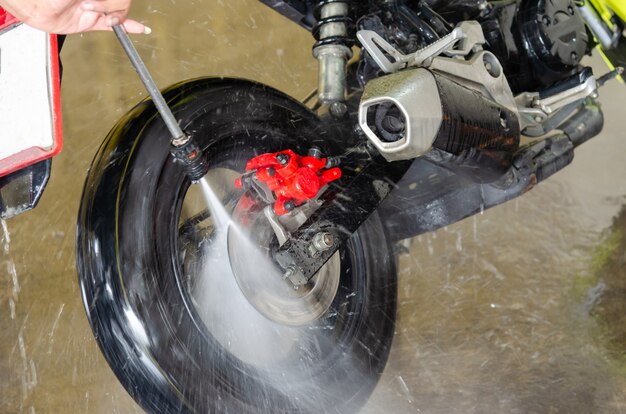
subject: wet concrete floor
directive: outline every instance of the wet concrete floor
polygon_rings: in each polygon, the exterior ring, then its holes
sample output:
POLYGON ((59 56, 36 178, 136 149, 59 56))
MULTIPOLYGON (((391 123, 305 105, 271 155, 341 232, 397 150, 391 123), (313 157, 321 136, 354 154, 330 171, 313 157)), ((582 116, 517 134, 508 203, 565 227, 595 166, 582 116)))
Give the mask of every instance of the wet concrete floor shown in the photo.
MULTIPOLYGON (((398 323, 390 360, 380 383, 363 412, 370 413, 394 412, 403 413, 613 413, 626 412, 626 197, 626 152, 625 119, 626 87, 612 83, 600 92, 606 119, 604 133, 578 150, 574 164, 521 198, 412 241, 408 253, 401 256, 398 323)), ((140 412, 109 369, 94 340, 84 314, 77 282, 74 251, 76 215, 84 177, 97 147, 117 119, 146 95, 111 33, 100 33, 69 37, 63 52, 64 67, 63 98, 65 149, 55 160, 51 181, 38 209, 8 222, 0 254, 0 413, 125 413, 140 412)), ((135 37, 137 45, 160 86, 199 76, 233 76, 258 80, 302 99, 316 86, 316 63, 310 53, 311 35, 255 1, 204 1, 152 3, 136 0, 132 15, 153 27, 153 35, 135 37)), ((590 59, 597 73, 605 70, 600 59, 590 59)))

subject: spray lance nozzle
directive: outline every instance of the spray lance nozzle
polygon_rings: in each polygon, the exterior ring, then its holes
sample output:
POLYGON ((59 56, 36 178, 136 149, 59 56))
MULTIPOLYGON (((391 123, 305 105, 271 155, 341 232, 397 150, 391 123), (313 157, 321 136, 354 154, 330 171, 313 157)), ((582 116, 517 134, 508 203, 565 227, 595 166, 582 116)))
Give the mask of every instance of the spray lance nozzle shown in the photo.
POLYGON ((122 25, 114 25, 113 29, 120 43, 151 97, 155 106, 167 128, 172 138, 170 142, 170 152, 176 161, 181 163, 187 175, 192 182, 197 182, 205 175, 208 170, 208 165, 201 149, 192 137, 184 133, 181 128, 172 111, 157 86, 122 25))
POLYGON ((171 142, 170 152, 174 159, 183 166, 186 174, 193 183, 197 182, 208 172, 208 165, 201 148, 200 148, 192 137, 188 135, 184 135, 179 138, 172 139, 171 142))

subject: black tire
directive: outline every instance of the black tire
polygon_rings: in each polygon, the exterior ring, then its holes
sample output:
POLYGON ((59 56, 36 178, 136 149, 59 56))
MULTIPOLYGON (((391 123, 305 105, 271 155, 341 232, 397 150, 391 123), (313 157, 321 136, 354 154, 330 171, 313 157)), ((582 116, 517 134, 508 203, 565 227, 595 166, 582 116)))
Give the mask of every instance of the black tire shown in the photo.
MULTIPOLYGON (((96 156, 85 185, 77 227, 77 254, 79 278, 84 304, 95 336, 109 364, 130 395, 148 412, 289 413, 321 412, 344 413, 356 411, 366 402, 385 366, 393 336, 396 304, 396 275, 393 261, 379 218, 374 214, 350 240, 341 252, 341 276, 339 289, 330 310, 316 322, 296 329, 299 333, 297 347, 280 363, 259 368, 237 357, 212 335, 211 327, 204 324, 189 298, 181 266, 178 236, 179 217, 182 201, 190 184, 178 164, 173 163, 168 151, 168 136, 151 103, 145 101, 128 114, 111 132, 96 156)), ((210 166, 230 162, 233 169, 242 169, 250 155, 290 148, 301 152, 315 144, 333 153, 331 136, 321 125, 319 119, 299 103, 268 87, 240 80, 200 79, 170 88, 165 95, 185 130, 192 133, 206 151, 210 166)))

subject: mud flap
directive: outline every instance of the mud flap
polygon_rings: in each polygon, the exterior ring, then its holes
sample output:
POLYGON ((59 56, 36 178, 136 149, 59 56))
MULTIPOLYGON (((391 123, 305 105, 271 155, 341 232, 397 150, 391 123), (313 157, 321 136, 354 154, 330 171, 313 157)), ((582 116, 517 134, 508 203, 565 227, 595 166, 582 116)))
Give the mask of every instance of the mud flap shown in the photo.
POLYGON ((0 178, 0 219, 8 219, 27 211, 35 207, 41 197, 50 175, 51 165, 51 159, 47 159, 0 178))

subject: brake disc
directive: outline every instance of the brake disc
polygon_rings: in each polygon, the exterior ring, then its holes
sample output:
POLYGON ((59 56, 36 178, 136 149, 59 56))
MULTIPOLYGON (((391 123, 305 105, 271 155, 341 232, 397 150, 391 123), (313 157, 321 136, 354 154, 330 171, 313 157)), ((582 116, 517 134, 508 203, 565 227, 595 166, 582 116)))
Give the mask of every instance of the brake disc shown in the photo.
POLYGON ((234 178, 238 174, 234 171, 223 167, 211 170, 200 185, 203 190, 202 196, 194 187, 195 196, 188 196, 185 200, 186 207, 199 213, 187 220, 188 224, 195 227, 195 231, 182 231, 195 234, 203 239, 189 242, 196 244, 211 244, 213 251, 219 250, 224 262, 220 264, 228 267, 239 288, 246 299, 256 311, 271 321, 288 326, 300 326, 313 322, 321 317, 327 312, 334 300, 340 281, 340 253, 335 254, 308 283, 295 289, 291 281, 283 279, 282 272, 271 259, 271 253, 284 243, 286 234, 277 234, 264 213, 265 205, 258 198, 234 188, 234 178), (224 243, 223 248, 215 245, 224 243))
POLYGON ((307 284, 296 287, 288 280, 283 279, 283 272, 271 259, 271 252, 286 241, 284 233, 275 231, 264 212, 265 207, 245 194, 236 206, 228 234, 228 249, 231 267, 236 280, 243 293, 253 306, 265 317, 278 323, 293 326, 299 326, 315 321, 327 312, 335 297, 340 282, 340 256, 338 251, 307 284))

